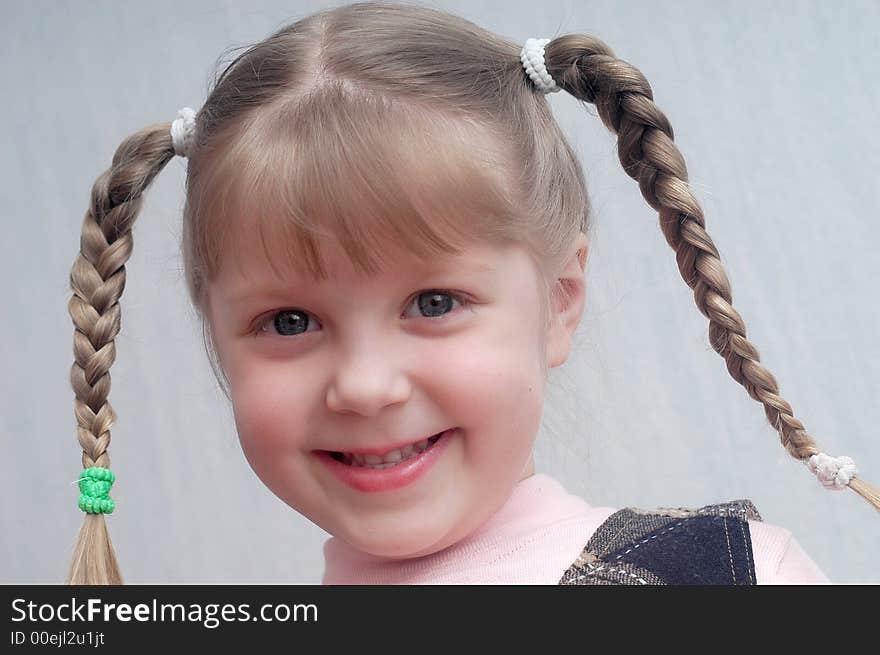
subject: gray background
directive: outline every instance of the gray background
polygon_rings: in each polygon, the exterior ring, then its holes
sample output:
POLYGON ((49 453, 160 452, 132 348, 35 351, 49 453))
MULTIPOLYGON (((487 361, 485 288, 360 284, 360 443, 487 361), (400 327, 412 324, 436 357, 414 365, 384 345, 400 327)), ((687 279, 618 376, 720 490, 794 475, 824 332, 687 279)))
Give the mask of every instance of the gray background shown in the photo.
MULTIPOLYGON (((432 2, 517 41, 578 31, 595 34, 645 74, 670 121, 733 288, 734 305, 795 413, 827 453, 853 456, 867 480, 880 485, 878 414, 877 189, 880 166, 878 2, 545 2, 541 4, 465 1, 432 2)), ((5 127, 0 159, 1 224, 0 283, 5 306, 0 331, 5 369, 0 396, 0 434, 6 491, 0 495, 0 583, 62 583, 82 516, 76 505, 80 459, 69 379, 73 328, 67 310, 68 280, 91 187, 123 138, 150 123, 174 119, 178 107, 202 105, 216 59, 226 48, 259 41, 283 24, 332 3, 316 2, 41 2, 0 4, 0 123, 5 127)), ((536 466, 597 506, 699 505, 747 496, 755 502, 766 522, 786 526, 834 582, 880 582, 880 515, 855 493, 825 491, 804 466, 787 456, 760 405, 729 377, 724 362, 708 345, 707 321, 696 308, 651 210, 617 162, 614 138, 589 108, 560 92, 549 100, 583 162, 595 211, 585 313, 572 359, 552 374, 536 466)), ((318 583, 322 572, 324 532, 283 504, 253 475, 238 445, 230 411, 212 377, 184 289, 178 250, 185 161, 177 157, 154 182, 134 232, 110 400, 119 417, 110 447, 117 511, 107 519, 127 583, 318 583)))

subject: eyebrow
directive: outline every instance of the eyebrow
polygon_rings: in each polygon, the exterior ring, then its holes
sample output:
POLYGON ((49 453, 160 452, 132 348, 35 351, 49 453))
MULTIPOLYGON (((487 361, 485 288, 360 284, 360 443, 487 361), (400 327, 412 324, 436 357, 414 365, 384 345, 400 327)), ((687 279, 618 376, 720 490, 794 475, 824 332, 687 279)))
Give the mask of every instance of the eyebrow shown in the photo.
MULTIPOLYGON (((281 298, 290 292, 293 284, 285 286, 248 286, 236 287, 227 298, 228 303, 235 304, 259 298, 281 298)), ((478 263, 466 263, 450 261, 445 263, 428 265, 418 270, 417 277, 419 279, 450 272, 473 272, 493 274, 497 271, 489 265, 478 263)), ((310 283, 314 287, 322 283, 310 283)))

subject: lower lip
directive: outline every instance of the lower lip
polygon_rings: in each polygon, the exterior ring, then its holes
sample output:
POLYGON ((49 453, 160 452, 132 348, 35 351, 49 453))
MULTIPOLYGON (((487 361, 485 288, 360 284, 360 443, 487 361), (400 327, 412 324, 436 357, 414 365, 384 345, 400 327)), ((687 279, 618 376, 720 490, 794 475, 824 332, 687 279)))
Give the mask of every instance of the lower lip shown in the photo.
POLYGON ((388 491, 403 487, 415 481, 424 475, 441 456, 457 429, 457 428, 443 432, 440 438, 427 450, 394 466, 381 469, 349 465, 334 459, 328 451, 316 451, 316 455, 327 468, 340 480, 358 491, 369 492, 388 491))

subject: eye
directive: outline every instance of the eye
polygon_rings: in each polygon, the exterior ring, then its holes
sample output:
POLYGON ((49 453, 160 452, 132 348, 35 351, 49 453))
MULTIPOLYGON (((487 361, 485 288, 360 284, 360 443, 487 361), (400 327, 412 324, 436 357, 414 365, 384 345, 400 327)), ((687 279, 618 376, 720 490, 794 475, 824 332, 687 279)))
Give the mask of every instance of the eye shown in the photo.
MULTIPOLYGON (((308 327, 317 324, 310 313, 299 309, 283 309, 269 315, 259 322, 254 331, 255 337, 268 333, 287 337, 299 335, 309 331, 308 327)), ((462 307, 468 307, 471 303, 470 299, 462 294, 446 290, 429 290, 419 292, 408 303, 407 308, 414 305, 423 313, 421 317, 441 320, 450 314, 456 301, 462 307)))
POLYGON ((453 302, 457 302, 464 307, 470 304, 469 299, 460 294, 451 291, 443 290, 426 290, 418 293, 412 300, 417 302, 418 311, 425 312, 425 318, 433 318, 437 317, 442 318, 448 315, 453 302))
POLYGON ((254 336, 257 337, 265 333, 273 333, 283 336, 294 336, 309 331, 305 328, 316 323, 309 313, 298 309, 284 309, 271 314, 259 322, 254 331, 254 336))

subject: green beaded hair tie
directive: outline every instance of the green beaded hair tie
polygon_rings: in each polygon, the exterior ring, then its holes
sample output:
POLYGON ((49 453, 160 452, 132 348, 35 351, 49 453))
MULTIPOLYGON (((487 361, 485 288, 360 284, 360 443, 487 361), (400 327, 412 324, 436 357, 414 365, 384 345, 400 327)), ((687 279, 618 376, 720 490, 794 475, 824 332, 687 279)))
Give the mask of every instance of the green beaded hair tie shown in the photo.
POLYGON ((91 467, 84 470, 78 481, 81 493, 78 503, 79 508, 85 512, 94 514, 103 513, 112 513, 115 507, 115 503, 109 496, 110 489, 116 477, 111 470, 103 467, 91 467))

